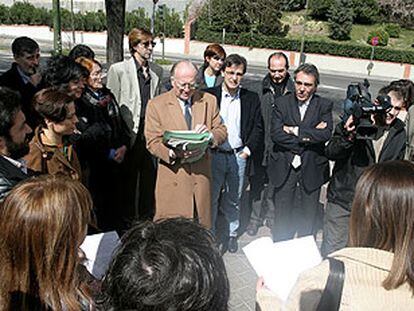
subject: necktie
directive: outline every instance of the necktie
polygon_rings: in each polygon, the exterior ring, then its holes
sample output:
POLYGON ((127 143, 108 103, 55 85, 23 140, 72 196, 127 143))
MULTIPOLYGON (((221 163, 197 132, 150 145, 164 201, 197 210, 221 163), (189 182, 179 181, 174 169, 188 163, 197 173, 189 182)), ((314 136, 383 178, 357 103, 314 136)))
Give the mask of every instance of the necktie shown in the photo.
POLYGON ((189 130, 193 129, 192 128, 192 116, 190 111, 191 107, 190 103, 187 101, 185 101, 184 106, 185 109, 184 114, 185 119, 189 130))

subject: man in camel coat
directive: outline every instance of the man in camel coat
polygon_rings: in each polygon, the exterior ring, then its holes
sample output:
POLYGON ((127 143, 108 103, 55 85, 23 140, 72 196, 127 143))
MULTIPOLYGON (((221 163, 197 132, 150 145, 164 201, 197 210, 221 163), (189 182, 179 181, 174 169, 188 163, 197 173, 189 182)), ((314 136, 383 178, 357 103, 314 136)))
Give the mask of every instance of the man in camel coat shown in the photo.
POLYGON ((188 218, 197 218, 201 224, 211 229, 211 201, 210 194, 211 172, 211 161, 210 156, 207 152, 200 160, 192 163, 181 163, 183 159, 189 159, 201 155, 195 151, 183 151, 167 147, 163 142, 163 135, 166 130, 186 130, 190 129, 200 133, 211 132, 213 145, 221 144, 227 138, 227 130, 221 121, 215 97, 209 94, 199 91, 195 91, 195 83, 197 71, 196 67, 189 61, 180 61, 174 65, 171 71, 172 90, 157 97, 150 101, 147 108, 144 133, 146 138, 148 150, 159 160, 159 165, 155 193, 156 208, 155 219, 166 218, 181 216, 188 218))

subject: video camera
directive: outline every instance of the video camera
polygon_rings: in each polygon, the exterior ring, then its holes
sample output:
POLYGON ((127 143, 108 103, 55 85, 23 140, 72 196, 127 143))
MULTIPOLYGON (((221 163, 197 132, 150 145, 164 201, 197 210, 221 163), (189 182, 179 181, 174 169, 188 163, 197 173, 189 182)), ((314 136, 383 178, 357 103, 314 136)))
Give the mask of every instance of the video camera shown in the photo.
POLYGON ((378 130, 378 126, 384 126, 387 111, 392 108, 390 97, 386 95, 384 96, 381 95, 376 98, 376 103, 372 102, 369 90, 370 83, 365 78, 363 83, 351 83, 347 89, 347 96, 344 102, 344 114, 342 119, 345 123, 352 114, 356 130, 356 138, 358 139, 371 140, 376 138, 378 130), (372 122, 374 118, 375 122, 372 122))

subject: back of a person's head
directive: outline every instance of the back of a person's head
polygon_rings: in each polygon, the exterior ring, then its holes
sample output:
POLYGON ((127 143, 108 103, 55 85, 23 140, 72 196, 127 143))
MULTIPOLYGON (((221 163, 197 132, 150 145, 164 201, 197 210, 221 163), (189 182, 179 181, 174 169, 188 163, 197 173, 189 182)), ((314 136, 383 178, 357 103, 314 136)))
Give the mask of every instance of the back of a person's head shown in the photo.
POLYGON ((218 251, 214 245, 213 238, 209 231, 192 221, 186 219, 179 218, 163 220, 155 223, 149 222, 139 223, 127 232, 122 239, 120 247, 117 251, 102 285, 103 295, 101 303, 105 310, 116 310, 199 311, 226 311, 229 297, 229 285, 223 261, 218 251))
POLYGON ((57 87, 63 90, 67 88, 70 81, 75 81, 89 77, 89 72, 81 65, 79 64, 73 59, 67 56, 62 55, 58 55, 51 58, 48 63, 44 75, 46 83, 50 86, 57 87))
POLYGON ((87 227, 91 217, 92 203, 89 193, 80 183, 69 178, 56 176, 42 176, 37 178, 30 179, 15 187, 6 198, 0 210, 0 272, 0 305, 7 306, 12 303, 10 295, 17 293, 34 296, 40 301, 54 310, 80 310, 79 300, 81 281, 78 276, 78 266, 81 260, 78 254, 79 247, 86 235, 87 227))
POLYGON ((389 161, 371 166, 361 176, 356 186, 351 215, 350 224, 349 245, 355 247, 370 247, 395 253, 390 273, 383 283, 384 288, 393 290, 407 281, 414 292, 414 168, 414 164, 407 161, 389 161))
POLYGON ((93 50, 88 46, 83 44, 77 44, 79 45, 74 46, 69 53, 68 56, 74 60, 75 60, 80 57, 84 57, 89 59, 93 59, 95 58, 95 54, 93 50))
POLYGON ((15 116, 21 108, 20 107, 20 95, 16 92, 6 87, 0 86, 0 136, 10 138, 10 130, 14 123, 15 116))

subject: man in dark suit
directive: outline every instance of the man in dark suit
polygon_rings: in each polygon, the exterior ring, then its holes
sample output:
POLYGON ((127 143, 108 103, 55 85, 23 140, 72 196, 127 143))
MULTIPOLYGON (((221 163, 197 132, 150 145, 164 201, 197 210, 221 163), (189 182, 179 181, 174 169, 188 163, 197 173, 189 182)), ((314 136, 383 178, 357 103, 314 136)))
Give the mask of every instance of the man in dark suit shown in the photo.
POLYGON ((0 118, 0 201, 2 201, 6 195, 15 185, 29 177, 30 174, 24 162, 21 158, 29 152, 29 144, 27 135, 32 132, 31 128, 27 125, 25 116, 20 107, 20 97, 16 92, 4 87, 0 87, 0 118))
POLYGON ((329 179, 329 167, 328 160, 324 154, 325 143, 330 139, 333 127, 332 112, 333 103, 315 94, 319 80, 319 74, 317 68, 311 64, 303 64, 294 71, 295 93, 277 99, 272 115, 271 124, 271 137, 274 143, 273 150, 270 155, 268 165, 268 175, 275 188, 274 200, 276 209, 274 226, 272 231, 274 240, 279 241, 293 238, 297 232, 298 237, 314 234, 316 229, 315 225, 321 216, 319 212, 319 202, 320 188, 329 179))
POLYGON ((22 110, 26 117, 28 124, 33 128, 38 125, 39 120, 36 113, 32 107, 31 102, 34 94, 42 88, 42 78, 39 72, 40 49, 38 44, 33 39, 26 37, 18 37, 12 43, 11 47, 14 59, 11 69, 10 69, 0 76, 0 85, 8 87, 20 93, 21 99, 21 104, 22 110))
POLYGON ((220 210, 224 215, 229 225, 228 232, 229 236, 228 245, 228 251, 234 253, 238 250, 237 237, 237 232, 240 222, 240 200, 244 187, 245 175, 253 173, 254 169, 252 158, 263 143, 263 129, 259 98, 257 94, 240 87, 241 80, 247 69, 247 63, 244 57, 237 54, 232 54, 225 59, 222 71, 224 80, 221 85, 205 90, 216 96, 220 111, 220 115, 227 129, 228 137, 225 142, 212 150, 212 221, 213 229, 215 228, 219 206, 219 199, 221 194, 220 210))

